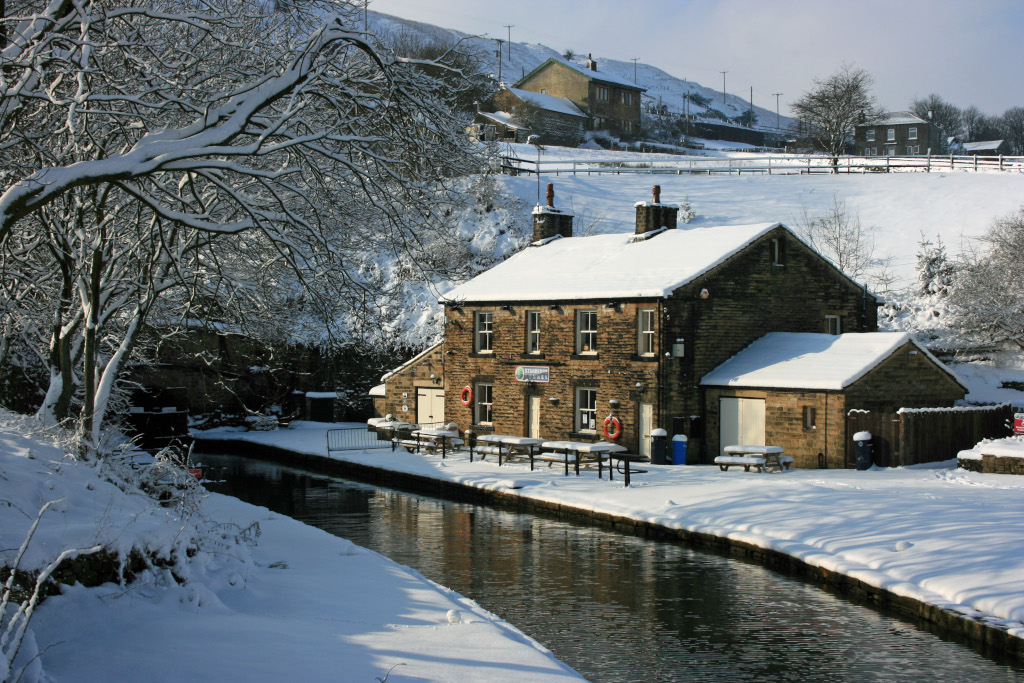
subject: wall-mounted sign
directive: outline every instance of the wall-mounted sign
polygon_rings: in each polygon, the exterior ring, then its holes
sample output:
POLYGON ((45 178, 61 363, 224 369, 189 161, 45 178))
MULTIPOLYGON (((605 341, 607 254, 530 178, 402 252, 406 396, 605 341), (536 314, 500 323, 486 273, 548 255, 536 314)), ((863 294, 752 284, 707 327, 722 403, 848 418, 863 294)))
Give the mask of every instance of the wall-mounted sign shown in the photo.
POLYGON ((521 382, 541 382, 546 383, 550 381, 550 368, 547 366, 516 366, 514 376, 516 381, 521 382))
POLYGON ((1024 435, 1024 413, 1014 413, 1014 435, 1024 435))

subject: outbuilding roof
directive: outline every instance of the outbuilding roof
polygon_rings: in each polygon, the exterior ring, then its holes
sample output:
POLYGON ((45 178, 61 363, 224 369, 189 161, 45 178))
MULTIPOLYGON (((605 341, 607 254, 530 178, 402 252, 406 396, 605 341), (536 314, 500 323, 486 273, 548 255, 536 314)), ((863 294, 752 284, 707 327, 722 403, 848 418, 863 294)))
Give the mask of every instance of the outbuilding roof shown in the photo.
POLYGON ((579 109, 576 105, 566 98, 515 88, 508 88, 509 91, 524 101, 530 102, 542 109, 553 112, 585 118, 588 118, 586 114, 579 109))
POLYGON ((441 296, 441 303, 587 300, 666 297, 674 291, 728 258, 781 224, 776 222, 749 225, 672 229, 640 236, 622 233, 548 240, 532 245, 498 265, 441 296))
POLYGON ((837 335, 810 333, 771 332, 760 338, 703 377, 701 386, 828 390, 842 390, 855 382, 881 363, 903 345, 913 343, 917 351, 926 355, 940 368, 966 389, 960 379, 906 333, 896 332, 852 333, 837 335))

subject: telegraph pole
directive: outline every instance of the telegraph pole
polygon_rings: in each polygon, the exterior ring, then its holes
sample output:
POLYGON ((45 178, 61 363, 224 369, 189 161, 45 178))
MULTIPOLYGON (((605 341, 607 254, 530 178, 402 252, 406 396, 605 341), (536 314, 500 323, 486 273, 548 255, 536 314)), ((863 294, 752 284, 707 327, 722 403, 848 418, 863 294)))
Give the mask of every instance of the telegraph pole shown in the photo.
POLYGON ((511 28, 516 26, 514 25, 504 25, 504 27, 508 29, 508 57, 511 63, 511 28))
POLYGON ((723 106, 725 106, 726 102, 726 82, 725 75, 729 72, 727 71, 721 71, 721 72, 723 76, 723 106))
POLYGON ((780 124, 779 107, 779 97, 784 93, 774 93, 772 94, 776 97, 777 103, 777 128, 781 128, 780 124))
POLYGON ((631 61, 634 61, 634 83, 637 84, 637 62, 639 58, 630 58, 631 61))
POLYGON ((495 39, 498 44, 498 50, 497 54, 498 58, 498 68, 499 66, 498 79, 499 83, 503 82, 502 81, 501 74, 502 63, 501 50, 502 43, 501 39, 495 39))

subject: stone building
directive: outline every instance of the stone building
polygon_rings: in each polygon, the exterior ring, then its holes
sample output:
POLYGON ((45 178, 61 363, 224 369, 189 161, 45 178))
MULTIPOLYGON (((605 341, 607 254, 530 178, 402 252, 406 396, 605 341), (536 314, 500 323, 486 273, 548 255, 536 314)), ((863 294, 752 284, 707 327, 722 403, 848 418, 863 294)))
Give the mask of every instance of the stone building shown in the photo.
POLYGON ((863 122, 855 127, 854 145, 856 154, 863 156, 908 156, 944 154, 947 148, 947 138, 941 129, 929 121, 908 112, 891 112, 863 122))
POLYGON ((422 424, 439 424, 445 422, 445 364, 444 345, 440 343, 428 348, 405 363, 384 375, 381 380, 382 384, 369 391, 373 400, 375 417, 381 417, 390 414, 403 421, 422 424))
POLYGON ((710 461, 716 454, 705 449, 703 424, 707 413, 701 378, 768 332, 874 332, 877 328, 877 300, 866 288, 851 280, 780 223, 676 229, 677 206, 661 202, 657 186, 652 201, 637 202, 635 233, 572 237, 572 215, 555 208, 550 187, 548 205, 534 210, 534 244, 509 259, 445 295, 446 418, 475 431, 594 441, 602 439, 605 416, 614 414, 622 424, 621 444, 646 453, 652 427, 689 435, 694 461, 710 461))
POLYGON ((532 133, 540 135, 540 143, 565 146, 576 146, 582 141, 584 128, 589 119, 575 104, 566 98, 514 88, 509 88, 502 84, 493 99, 494 106, 500 112, 512 112, 512 120, 518 121, 529 128, 532 133))
POLYGON ((726 445, 737 443, 768 443, 785 448, 797 467, 845 467, 849 461, 848 445, 851 441, 847 417, 850 410, 892 413, 907 405, 922 408, 948 407, 965 397, 966 389, 935 357, 904 333, 843 334, 837 335, 775 332, 765 335, 702 378, 707 424, 707 452, 718 455, 726 445))
POLYGON ((639 133, 641 118, 640 100, 645 89, 610 73, 598 70, 597 61, 588 56, 586 67, 560 58, 549 58, 515 84, 513 88, 567 99, 588 116, 590 130, 605 130, 629 136, 639 133))

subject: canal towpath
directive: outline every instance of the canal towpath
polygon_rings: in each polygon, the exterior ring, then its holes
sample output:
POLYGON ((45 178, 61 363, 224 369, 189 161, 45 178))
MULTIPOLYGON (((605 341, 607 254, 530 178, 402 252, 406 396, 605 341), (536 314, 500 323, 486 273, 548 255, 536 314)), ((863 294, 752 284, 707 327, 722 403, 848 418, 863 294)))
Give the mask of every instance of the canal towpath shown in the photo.
POLYGON ((716 538, 738 547, 761 549, 770 557, 785 556, 813 569, 818 577, 841 576, 850 579, 846 583, 909 605, 927 618, 948 624, 942 613, 963 624, 962 631, 1001 646, 1021 653, 1024 636, 1024 477, 976 473, 957 468, 955 460, 915 467, 856 470, 791 470, 781 474, 720 470, 715 466, 646 466, 647 473, 636 475, 627 489, 621 480, 598 479, 596 470, 564 477, 561 467, 529 469, 528 463, 469 462, 468 456, 427 455, 380 449, 326 453, 326 429, 343 425, 301 422, 292 429, 264 432, 240 432, 223 429, 200 433, 202 440, 236 440, 257 443, 305 456, 315 456, 445 482, 481 491, 498 492, 502 498, 519 497, 553 508, 570 508, 600 519, 624 519, 693 537, 716 538))

